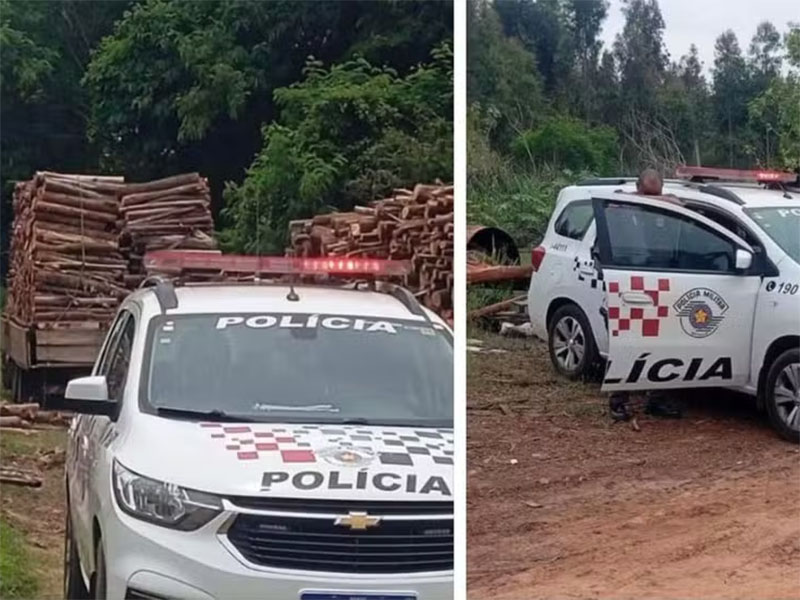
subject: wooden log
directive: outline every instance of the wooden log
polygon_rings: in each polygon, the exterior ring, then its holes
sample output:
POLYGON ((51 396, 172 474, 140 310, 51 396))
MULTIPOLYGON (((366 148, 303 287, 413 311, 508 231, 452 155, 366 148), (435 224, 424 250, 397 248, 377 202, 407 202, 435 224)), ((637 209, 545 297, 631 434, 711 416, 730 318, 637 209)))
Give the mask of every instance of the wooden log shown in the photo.
POLYGON ((39 408, 39 403, 26 403, 14 404, 4 403, 0 405, 0 416, 17 416, 24 417, 27 415, 35 415, 39 408))
POLYGON ((125 194, 129 195, 137 193, 148 192, 159 190, 175 188, 201 181, 199 173, 191 173, 181 174, 157 180, 140 183, 132 183, 126 184, 125 190, 125 194))
POLYGON ((30 423, 19 416, 0 416, 0 427, 20 427, 22 428, 29 427, 30 423))
MULTIPOLYGON (((48 191, 38 196, 38 201, 94 211, 112 214, 116 216, 119 211, 119 206, 117 201, 113 199, 104 199, 108 197, 86 198, 63 194, 52 193, 48 191)), ((40 208, 37 203, 34 207, 35 209, 40 208)))
POLYGON ((0 467, 0 482, 9 484, 33 487, 40 487, 42 484, 41 476, 37 472, 19 469, 12 467, 4 467, 0 467))
POLYGON ((38 211, 46 211, 50 214, 61 215, 89 221, 108 223, 115 223, 117 219, 115 215, 84 209, 77 208, 49 202, 39 201, 36 207, 38 211))
POLYGON ((173 195, 178 195, 182 194, 196 196, 194 195, 203 194, 206 190, 205 186, 200 183, 190 183, 188 184, 169 188, 124 195, 122 198, 122 206, 130 206, 143 203, 155 199, 173 195))

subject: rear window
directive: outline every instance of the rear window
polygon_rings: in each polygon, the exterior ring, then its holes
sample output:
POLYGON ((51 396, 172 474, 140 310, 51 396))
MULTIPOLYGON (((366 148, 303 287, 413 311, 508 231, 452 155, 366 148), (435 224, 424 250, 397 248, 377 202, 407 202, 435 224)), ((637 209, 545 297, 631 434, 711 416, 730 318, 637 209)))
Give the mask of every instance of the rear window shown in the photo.
POLYGON ((425 322, 344 315, 280 314, 251 314, 165 315, 152 320, 148 337, 148 350, 142 382, 142 399, 151 410, 161 408, 206 412, 216 410, 254 420, 335 423, 357 420, 366 424, 384 424, 451 427, 453 410, 453 354, 451 336, 440 326, 425 322))
POLYGON ((567 205, 557 219, 555 226, 555 232, 562 236, 577 240, 582 240, 593 219, 593 210, 591 201, 576 201, 567 205))

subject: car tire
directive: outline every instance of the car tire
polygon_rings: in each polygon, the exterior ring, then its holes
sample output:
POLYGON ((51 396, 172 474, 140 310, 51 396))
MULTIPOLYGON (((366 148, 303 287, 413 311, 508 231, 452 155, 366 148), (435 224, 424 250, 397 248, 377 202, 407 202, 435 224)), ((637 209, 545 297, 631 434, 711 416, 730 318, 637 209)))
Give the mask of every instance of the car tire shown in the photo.
POLYGON ((65 532, 64 567, 64 575, 63 588, 65 600, 88 600, 90 596, 89 592, 85 585, 81 570, 80 561, 76 545, 72 531, 69 505, 67 502, 65 532))
POLYGON ((800 443, 800 349, 792 348, 780 354, 770 367, 765 381, 764 396, 768 416, 771 424, 781 437, 795 443, 800 443), (790 423, 789 417, 794 418, 790 423))
POLYGON ((93 596, 95 600, 106 600, 107 594, 106 562, 102 537, 97 540, 97 543, 95 565, 95 574, 93 590, 93 596))
POLYGON ((576 304, 566 304, 555 311, 548 324, 548 348, 552 364, 558 373, 572 380, 583 379, 588 377, 598 355, 595 340, 588 320, 582 310, 576 304))

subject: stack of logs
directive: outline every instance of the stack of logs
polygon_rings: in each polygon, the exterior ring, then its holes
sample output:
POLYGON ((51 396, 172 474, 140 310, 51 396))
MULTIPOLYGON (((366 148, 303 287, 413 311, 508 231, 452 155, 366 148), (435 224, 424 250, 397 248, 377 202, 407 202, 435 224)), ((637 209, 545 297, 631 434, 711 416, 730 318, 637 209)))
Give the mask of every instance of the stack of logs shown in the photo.
POLYGON ((82 176, 40 172, 32 180, 16 184, 13 200, 15 218, 12 231, 7 314, 23 326, 34 324, 44 327, 56 322, 106 321, 112 317, 119 301, 128 292, 122 285, 127 266, 119 251, 117 237, 118 201, 116 195, 124 184, 122 177, 82 176))
POLYGON ((391 197, 370 202, 367 206, 356 206, 353 211, 318 215, 308 220, 291 221, 290 226, 291 247, 286 253, 304 257, 329 256, 378 258, 410 261, 411 273, 403 278, 402 284, 414 293, 422 303, 447 319, 452 319, 453 255, 453 187, 449 185, 433 185, 417 184, 413 190, 396 189, 391 197))
POLYGON ((60 426, 69 425, 72 415, 64 412, 48 410, 40 410, 40 405, 36 403, 13 404, 3 403, 0 406, 0 428, 13 427, 26 429, 38 426, 33 424, 44 424, 60 426))
POLYGON ((136 287, 147 274, 142 264, 143 255, 148 251, 164 249, 216 250, 216 243, 213 237, 213 220, 210 208, 210 193, 207 180, 196 173, 189 173, 149 182, 126 185, 121 197, 122 230, 120 240, 122 252, 128 257, 128 273, 124 280, 129 287, 136 287))

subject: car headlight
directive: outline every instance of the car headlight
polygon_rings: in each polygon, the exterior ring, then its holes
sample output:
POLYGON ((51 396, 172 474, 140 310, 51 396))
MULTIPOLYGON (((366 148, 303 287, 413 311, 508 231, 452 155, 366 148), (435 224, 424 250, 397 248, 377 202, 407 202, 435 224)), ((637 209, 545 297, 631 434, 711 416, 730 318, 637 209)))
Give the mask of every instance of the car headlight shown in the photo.
POLYGON ((177 485, 148 478, 129 470, 114 460, 113 467, 112 485, 118 506, 126 513, 136 518, 167 527, 188 531, 197 529, 207 523, 222 510, 221 500, 214 495, 184 488, 177 485))

